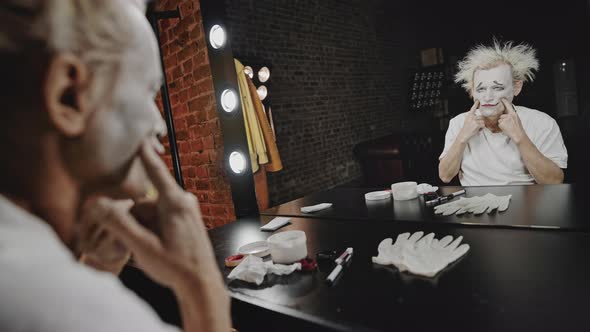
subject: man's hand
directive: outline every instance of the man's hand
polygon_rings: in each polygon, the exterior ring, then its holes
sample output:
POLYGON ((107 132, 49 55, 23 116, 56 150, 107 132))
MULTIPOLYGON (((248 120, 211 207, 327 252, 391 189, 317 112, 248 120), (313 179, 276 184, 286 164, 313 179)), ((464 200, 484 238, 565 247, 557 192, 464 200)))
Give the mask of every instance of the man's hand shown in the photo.
POLYGON ((515 144, 519 144, 523 139, 527 137, 521 122, 515 110, 513 105, 508 101, 502 97, 501 101, 503 104, 505 109, 504 114, 501 115, 498 121, 498 125, 504 134, 514 141, 515 144))
POLYGON ((159 193, 157 200, 138 203, 130 211, 124 207, 113 205, 114 201, 107 198, 99 198, 96 202, 110 211, 111 215, 103 220, 103 225, 114 234, 131 250, 138 265, 154 280, 175 290, 183 289, 187 284, 200 279, 223 287, 221 275, 217 266, 207 232, 202 220, 197 199, 193 195, 182 190, 171 176, 167 167, 150 145, 146 142, 141 149, 141 159, 149 178, 159 193))
MULTIPOLYGON (((118 274, 130 258, 130 253, 126 246, 116 239, 101 223, 104 218, 109 216, 110 212, 108 208, 103 204, 97 204, 95 200, 90 200, 84 205, 80 219, 79 248, 81 253, 80 261, 97 269, 118 274)), ((112 206, 117 208, 129 210, 134 203, 130 200, 123 200, 121 201, 112 201, 112 206)))
POLYGON ((135 261, 144 272, 157 282, 174 290, 181 313, 184 330, 188 332, 197 331, 225 332, 230 330, 231 322, 229 297, 219 269, 216 263, 211 243, 201 217, 197 199, 193 195, 182 190, 173 179, 167 167, 154 150, 150 142, 142 144, 140 154, 142 163, 150 180, 158 192, 156 200, 137 203, 131 209, 105 197, 98 198, 96 203, 101 211, 109 211, 101 220, 102 226, 121 241, 133 254, 135 261))
POLYGON ((439 178, 445 183, 449 183, 458 173, 460 169, 464 152, 468 141, 481 130, 486 126, 481 116, 474 114, 479 106, 479 101, 476 100, 470 110, 467 114, 464 121, 463 126, 446 154, 440 161, 439 166, 439 178))
POLYGON ((481 115, 476 115, 475 112, 479 106, 479 101, 475 101, 473 105, 465 118, 463 126, 457 138, 460 143, 466 144, 470 138, 477 134, 480 130, 484 128, 485 126, 484 120, 483 120, 481 115))

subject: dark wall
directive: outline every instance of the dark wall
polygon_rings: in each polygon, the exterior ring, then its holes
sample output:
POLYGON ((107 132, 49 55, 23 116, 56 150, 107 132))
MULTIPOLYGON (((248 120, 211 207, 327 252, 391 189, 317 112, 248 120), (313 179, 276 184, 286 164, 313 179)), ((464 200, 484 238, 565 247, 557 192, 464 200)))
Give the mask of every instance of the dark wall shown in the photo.
POLYGON ((256 58, 272 64, 272 110, 276 131, 276 139, 283 160, 284 170, 269 175, 269 187, 271 203, 284 202, 314 191, 334 186, 360 177, 360 170, 352 155, 352 148, 357 142, 385 135, 399 128, 404 99, 408 53, 404 47, 407 37, 403 32, 404 20, 401 11, 392 12, 383 1, 331 0, 299 1, 285 0, 226 0, 227 19, 233 51, 236 57, 256 58))
MULTIPOLYGON (((479 43, 491 43, 493 36, 503 40, 530 43, 536 50, 541 64, 534 83, 525 85, 522 95, 516 98, 515 103, 538 109, 556 118, 556 110, 553 65, 566 59, 574 59, 576 67, 581 114, 590 107, 586 100, 589 95, 587 85, 590 79, 587 73, 590 55, 588 44, 590 33, 590 19, 589 10, 590 2, 583 0, 544 1, 522 0, 498 0, 491 3, 480 3, 464 0, 454 0, 452 6, 445 2, 430 0, 413 1, 410 11, 414 17, 413 22, 420 21, 415 27, 417 47, 443 47, 448 60, 462 58, 470 48, 479 43), (468 11, 472 16, 467 16, 468 11)), ((465 93, 461 93, 462 103, 456 105, 459 109, 450 110, 455 114, 463 112, 463 107, 469 107, 471 102, 465 93)))

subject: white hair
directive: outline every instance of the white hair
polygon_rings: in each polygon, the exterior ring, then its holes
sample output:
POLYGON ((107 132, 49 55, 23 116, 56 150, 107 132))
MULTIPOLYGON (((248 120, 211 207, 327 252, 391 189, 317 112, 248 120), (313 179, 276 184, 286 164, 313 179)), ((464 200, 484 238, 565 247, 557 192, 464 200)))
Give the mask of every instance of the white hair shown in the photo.
POLYGON ((13 70, 19 57, 30 57, 43 61, 52 54, 61 53, 69 53, 78 56, 88 67, 91 75, 95 77, 111 77, 118 67, 121 57, 138 38, 138 33, 129 23, 129 11, 123 10, 125 6, 132 6, 141 11, 145 11, 145 1, 132 0, 3 0, 0 6, 0 55, 9 57, 10 61, 3 61, 0 66, 13 70))
POLYGON ((494 40, 493 45, 489 46, 483 45, 478 45, 471 49, 463 60, 458 63, 458 71, 455 76, 455 83, 462 83, 462 87, 469 93, 471 93, 475 71, 479 69, 490 69, 502 64, 508 64, 512 69, 513 77, 515 81, 533 82, 534 78, 534 73, 539 67, 539 63, 536 57, 536 50, 529 45, 522 43, 514 46, 512 40, 504 43, 494 40))

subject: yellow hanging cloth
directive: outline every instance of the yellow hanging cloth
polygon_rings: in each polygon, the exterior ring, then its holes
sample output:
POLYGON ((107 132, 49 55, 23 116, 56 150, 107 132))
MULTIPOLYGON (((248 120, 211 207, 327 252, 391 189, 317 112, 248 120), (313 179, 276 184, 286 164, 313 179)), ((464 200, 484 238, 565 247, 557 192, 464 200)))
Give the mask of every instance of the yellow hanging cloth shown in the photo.
POLYGON ((248 143, 252 170, 255 174, 259 169, 259 164, 267 164, 269 160, 268 159, 267 152, 262 130, 256 114, 256 112, 250 93, 246 74, 244 72, 244 67, 241 62, 234 58, 235 63, 241 103, 244 119, 248 143))
POLYGON ((279 171, 283 168, 275 138, 267 117, 261 100, 257 92, 257 90, 253 82, 247 77, 248 88, 249 87, 250 94, 263 135, 269 161, 265 166, 265 169, 270 172, 275 172, 279 171))

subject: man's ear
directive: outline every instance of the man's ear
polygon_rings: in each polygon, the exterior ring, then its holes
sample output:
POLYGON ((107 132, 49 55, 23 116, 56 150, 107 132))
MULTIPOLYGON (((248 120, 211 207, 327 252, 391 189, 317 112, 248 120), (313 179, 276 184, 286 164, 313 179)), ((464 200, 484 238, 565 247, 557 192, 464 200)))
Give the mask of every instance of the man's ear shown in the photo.
POLYGON ((87 89, 89 78, 89 74, 86 66, 75 54, 65 54, 57 54, 52 58, 48 67, 44 85, 44 94, 46 110, 50 121, 53 126, 64 135, 68 137, 75 137, 80 135, 85 130, 88 118, 92 113, 84 95, 88 93, 87 89))
POLYGON ((514 96, 518 96, 522 90, 524 81, 520 80, 516 81, 514 81, 514 96))

